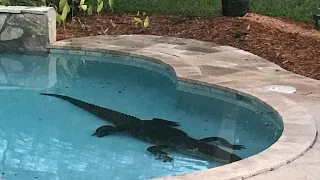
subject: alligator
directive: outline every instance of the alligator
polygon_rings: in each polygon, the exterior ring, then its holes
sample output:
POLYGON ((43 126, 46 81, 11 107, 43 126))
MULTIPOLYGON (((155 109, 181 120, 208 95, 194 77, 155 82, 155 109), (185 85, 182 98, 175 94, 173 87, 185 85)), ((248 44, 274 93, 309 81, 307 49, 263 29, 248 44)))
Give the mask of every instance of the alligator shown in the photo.
POLYGON ((104 125, 96 129, 92 136, 103 137, 112 134, 125 131, 132 136, 145 142, 154 144, 146 149, 158 159, 164 162, 169 162, 173 161, 173 158, 169 156, 165 150, 174 150, 194 156, 207 158, 225 163, 233 163, 242 159, 238 156, 218 146, 217 143, 220 143, 221 146, 235 150, 245 149, 244 145, 234 145, 230 143, 225 139, 220 137, 210 137, 199 139, 192 138, 185 132, 179 129, 178 130, 179 123, 158 118, 154 118, 151 120, 142 120, 136 117, 122 113, 117 111, 102 107, 67 96, 58 94, 40 93, 41 95, 52 96, 66 101, 96 116, 113 124, 115 126, 108 125, 104 125))

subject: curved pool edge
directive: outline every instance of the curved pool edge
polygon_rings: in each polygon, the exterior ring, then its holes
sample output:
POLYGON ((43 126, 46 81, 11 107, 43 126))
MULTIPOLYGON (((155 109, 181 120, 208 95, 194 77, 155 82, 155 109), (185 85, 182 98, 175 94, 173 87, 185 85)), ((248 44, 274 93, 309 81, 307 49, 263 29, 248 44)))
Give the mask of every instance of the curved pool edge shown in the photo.
MULTIPOLYGON (((210 91, 217 89, 223 90, 223 93, 233 92, 258 101, 273 108, 282 118, 284 126, 283 132, 279 140, 267 149, 260 153, 240 161, 219 167, 193 173, 163 178, 156 178, 159 180, 205 179, 209 180, 234 179, 245 179, 261 173, 276 169, 284 165, 289 163, 303 155, 315 142, 317 135, 317 129, 313 117, 309 114, 307 109, 301 106, 283 94, 268 92, 264 92, 262 87, 272 82, 274 78, 285 77, 294 79, 297 75, 286 71, 266 60, 245 51, 226 46, 220 46, 205 42, 194 40, 154 36, 128 35, 121 36, 102 36, 79 38, 60 41, 55 43, 49 47, 53 53, 62 53, 97 56, 103 57, 101 53, 111 53, 141 57, 145 58, 144 60, 162 64, 161 67, 169 65, 178 79, 178 89, 184 83, 189 84, 188 88, 193 88, 198 91, 200 86, 210 91), (214 69, 215 73, 210 74, 214 69)), ((305 77, 299 77, 300 80, 305 77)))

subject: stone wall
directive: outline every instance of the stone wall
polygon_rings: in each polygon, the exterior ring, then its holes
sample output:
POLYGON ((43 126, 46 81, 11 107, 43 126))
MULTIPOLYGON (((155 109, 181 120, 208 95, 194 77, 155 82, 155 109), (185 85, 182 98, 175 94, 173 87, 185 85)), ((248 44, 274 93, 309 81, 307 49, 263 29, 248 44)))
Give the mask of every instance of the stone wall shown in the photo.
POLYGON ((50 7, 37 7, 15 6, 0 6, 0 52, 47 52, 47 45, 52 43, 56 41, 56 14, 54 8, 50 7))

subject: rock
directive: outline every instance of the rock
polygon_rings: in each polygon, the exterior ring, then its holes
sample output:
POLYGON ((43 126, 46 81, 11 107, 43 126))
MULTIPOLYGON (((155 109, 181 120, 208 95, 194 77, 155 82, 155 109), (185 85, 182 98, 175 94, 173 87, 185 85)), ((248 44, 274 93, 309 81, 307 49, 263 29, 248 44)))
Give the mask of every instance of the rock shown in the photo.
POLYGON ((46 49, 46 47, 42 45, 45 45, 46 43, 46 37, 44 36, 34 36, 34 35, 31 37, 27 37, 23 38, 23 48, 24 46, 27 51, 45 51, 46 49))
POLYGON ((9 25, 21 26, 25 24, 24 17, 24 15, 22 14, 11 14, 8 18, 6 23, 9 25))
POLYGON ((23 34, 24 33, 23 29, 19 28, 14 28, 10 26, 7 26, 3 31, 1 34, 0 39, 1 41, 5 41, 12 40, 20 38, 23 34))
POLYGON ((46 32, 47 24, 45 16, 41 15, 25 13, 26 14, 13 14, 8 18, 7 23, 9 25, 14 26, 18 26, 23 27, 29 31, 32 35, 46 35, 46 32))
POLYGON ((24 17, 25 24, 24 26, 29 28, 33 35, 46 35, 46 29, 47 25, 45 16, 41 15, 34 14, 30 14, 26 13, 24 17))

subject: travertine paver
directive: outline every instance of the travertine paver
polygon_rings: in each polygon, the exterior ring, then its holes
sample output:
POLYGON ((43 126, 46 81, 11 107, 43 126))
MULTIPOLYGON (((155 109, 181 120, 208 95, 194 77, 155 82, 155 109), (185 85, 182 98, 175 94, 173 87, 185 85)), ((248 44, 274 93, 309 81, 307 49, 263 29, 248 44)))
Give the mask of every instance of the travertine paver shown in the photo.
POLYGON ((82 54, 103 56, 101 52, 108 52, 141 57, 146 57, 149 62, 156 63, 160 68, 170 64, 179 81, 178 89, 200 88, 192 84, 206 85, 203 89, 215 92, 217 87, 225 90, 239 93, 244 95, 249 94, 261 100, 276 110, 282 118, 284 123, 284 131, 279 140, 268 149, 256 155, 234 163, 211 169, 194 173, 159 179, 174 180, 196 180, 203 179, 207 180, 240 179, 266 180, 273 179, 319 179, 320 175, 320 159, 318 161, 320 145, 316 140, 317 132, 316 124, 320 123, 319 115, 320 103, 320 82, 291 73, 262 58, 242 50, 230 47, 194 40, 154 36, 127 35, 123 36, 101 36, 80 38, 56 42, 51 47, 53 52, 60 52, 54 49, 62 49, 61 52, 67 52, 75 54, 82 54), (274 92, 265 92, 263 88, 268 85, 286 85, 293 86, 298 90, 292 94, 285 94, 274 92), (69 51, 64 49, 85 50, 83 51, 69 51))
MULTIPOLYGON (((277 170, 271 172, 267 172, 257 176, 250 178, 250 180, 266 180, 271 179, 280 180, 316 180, 320 179, 320 170, 319 172, 320 164, 320 142, 318 138, 313 147, 308 151, 300 158, 287 165, 282 167, 277 170)), ((315 117, 318 127, 320 127, 320 111, 319 113, 320 107, 320 102, 319 104, 320 98, 318 101, 314 101, 314 98, 307 98, 304 96, 296 99, 297 102, 303 103, 303 106, 306 106, 311 114, 315 117)))

